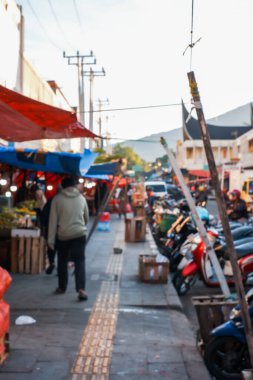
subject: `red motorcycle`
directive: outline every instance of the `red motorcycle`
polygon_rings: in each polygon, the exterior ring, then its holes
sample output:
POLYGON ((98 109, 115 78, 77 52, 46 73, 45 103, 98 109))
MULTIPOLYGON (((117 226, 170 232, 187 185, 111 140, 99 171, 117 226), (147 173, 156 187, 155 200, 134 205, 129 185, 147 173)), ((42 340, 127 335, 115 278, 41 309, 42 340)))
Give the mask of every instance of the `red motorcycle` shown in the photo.
MULTIPOLYGON (((180 249, 181 259, 172 281, 179 295, 185 295, 195 283, 199 277, 207 287, 219 287, 220 285, 209 257, 206 252, 205 245, 199 234, 195 234, 190 236, 180 249)), ((252 284, 253 274, 253 239, 245 243, 239 241, 234 245, 238 256, 238 265, 240 269, 243 281, 246 283, 252 284)), ((217 232, 213 230, 209 230, 207 234, 209 239, 213 245, 225 276, 229 285, 233 285, 234 283, 232 268, 230 261, 223 250, 221 243, 215 248, 215 244, 219 236, 217 232)))

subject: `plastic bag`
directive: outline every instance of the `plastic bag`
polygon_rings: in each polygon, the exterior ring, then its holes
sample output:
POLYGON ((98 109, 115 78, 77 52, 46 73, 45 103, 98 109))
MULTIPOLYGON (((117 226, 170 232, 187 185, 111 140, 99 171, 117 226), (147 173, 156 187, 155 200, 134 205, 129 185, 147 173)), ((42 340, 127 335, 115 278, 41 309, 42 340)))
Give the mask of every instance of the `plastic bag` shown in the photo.
POLYGON ((20 316, 16 319, 15 324, 18 325, 27 325, 36 323, 36 320, 29 316, 23 315, 21 316, 20 316))

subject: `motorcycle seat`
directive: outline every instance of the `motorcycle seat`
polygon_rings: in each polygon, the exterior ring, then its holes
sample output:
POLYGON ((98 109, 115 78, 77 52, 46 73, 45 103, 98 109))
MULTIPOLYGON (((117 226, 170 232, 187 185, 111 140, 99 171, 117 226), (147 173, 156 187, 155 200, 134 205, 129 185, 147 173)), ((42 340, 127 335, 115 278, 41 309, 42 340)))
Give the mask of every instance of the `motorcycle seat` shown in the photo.
MULTIPOLYGON (((238 240, 242 239, 246 237, 253 237, 253 227, 249 226, 244 226, 231 230, 231 235, 232 233, 233 240, 238 240)), ((226 238, 222 235, 221 234, 221 238, 225 239, 226 238)))
POLYGON ((243 244, 235 247, 235 248, 238 258, 241 258, 247 255, 252 254, 253 254, 253 242, 250 242, 243 244))
MULTIPOLYGON (((243 245, 247 243, 252 243, 253 245, 253 237, 245 237, 245 238, 238 240, 234 240, 234 247, 243 245)), ((225 240, 221 239, 220 238, 220 242, 223 249, 227 249, 227 246, 225 240)))

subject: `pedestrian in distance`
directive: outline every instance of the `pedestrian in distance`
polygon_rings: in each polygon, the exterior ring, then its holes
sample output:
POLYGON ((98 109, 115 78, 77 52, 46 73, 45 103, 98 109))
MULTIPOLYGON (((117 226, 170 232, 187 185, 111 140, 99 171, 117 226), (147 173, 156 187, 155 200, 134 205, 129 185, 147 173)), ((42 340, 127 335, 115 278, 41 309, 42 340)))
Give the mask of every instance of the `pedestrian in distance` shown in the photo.
MULTIPOLYGON (((42 234, 46 241, 48 241, 48 236, 49 220, 50 212, 52 201, 54 197, 51 197, 47 202, 44 207, 42 211, 41 218, 41 226, 42 234)), ((47 245, 47 253, 49 265, 46 269, 45 273, 49 275, 52 274, 53 271, 55 267, 56 247, 56 243, 54 249, 52 249, 47 245)), ((57 194, 59 194, 61 190, 60 184, 57 188, 57 194)))
POLYGON ((227 214, 230 220, 242 222, 246 222, 248 219, 248 214, 246 202, 242 199, 241 198, 241 194, 239 190, 235 189, 229 194, 229 202, 227 210, 227 214))
POLYGON ((86 301, 88 298, 85 288, 85 250, 87 225, 89 218, 88 206, 86 200, 77 188, 79 182, 73 177, 65 177, 62 182, 62 190, 60 194, 56 195, 52 201, 49 220, 48 244, 51 249, 55 249, 56 239, 57 236, 58 268, 58 287, 55 292, 57 294, 65 294, 68 283, 68 262, 71 258, 75 265, 75 286, 79 301, 86 301))
POLYGON ((195 202, 197 206, 200 206, 205 207, 207 203, 208 199, 207 191, 206 190, 205 186, 199 186, 198 190, 195 194, 195 198, 196 200, 195 202))

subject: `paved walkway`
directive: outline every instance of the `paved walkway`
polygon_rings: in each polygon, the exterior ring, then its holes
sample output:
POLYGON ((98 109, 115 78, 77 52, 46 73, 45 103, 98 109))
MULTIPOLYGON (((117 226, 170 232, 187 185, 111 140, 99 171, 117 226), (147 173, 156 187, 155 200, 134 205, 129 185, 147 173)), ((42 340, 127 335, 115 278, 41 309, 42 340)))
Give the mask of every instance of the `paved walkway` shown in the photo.
POLYGON ((195 335, 189 322, 183 313, 181 303, 171 283, 164 285, 145 284, 138 281, 138 254, 155 253, 155 246, 149 233, 145 243, 124 243, 124 223, 113 216, 111 223, 111 232, 95 232, 87 248, 87 291, 90 299, 84 303, 78 302, 74 288, 73 268, 69 270, 70 278, 68 291, 63 295, 52 294, 57 286, 57 275, 14 275, 12 284, 5 297, 11 306, 10 354, 6 362, 0 368, 0 380, 120 380, 175 379, 179 380, 198 379, 206 380, 210 378, 195 345, 195 335), (23 326, 15 326, 15 319, 21 315, 28 315, 37 320, 35 324, 23 326), (123 248, 123 254, 113 254, 113 247, 123 248))

